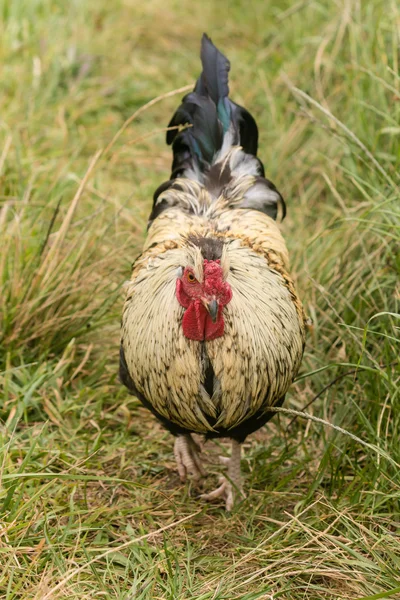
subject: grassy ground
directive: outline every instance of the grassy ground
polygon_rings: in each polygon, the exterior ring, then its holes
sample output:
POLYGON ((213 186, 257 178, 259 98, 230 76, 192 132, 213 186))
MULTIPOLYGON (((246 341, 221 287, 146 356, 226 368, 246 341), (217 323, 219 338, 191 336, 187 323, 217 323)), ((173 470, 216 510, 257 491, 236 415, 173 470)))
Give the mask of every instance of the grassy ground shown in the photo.
MULTIPOLYGON (((114 1, 0 0, 0 120, 1 450, 0 597, 6 599, 135 599, 267 600, 400 598, 400 400, 399 396, 400 202, 400 85, 399 72, 400 11, 396 2, 342 0, 194 2, 187 0, 114 1), (287 199, 288 216, 283 226, 302 298, 314 322, 300 376, 288 396, 286 408, 305 411, 323 422, 283 414, 247 441, 243 463, 248 498, 229 516, 218 506, 196 500, 196 491, 180 484, 174 466, 171 439, 117 381, 118 330, 122 301, 121 286, 142 243, 153 189, 167 178, 171 158, 162 131, 182 93, 163 99, 139 114, 115 140, 115 135, 134 112, 155 97, 192 83, 199 71, 199 39, 205 29, 232 60, 232 97, 252 110, 261 128, 261 155, 268 174, 287 199)), ((218 472, 215 455, 226 448, 207 443, 210 490, 218 472)))

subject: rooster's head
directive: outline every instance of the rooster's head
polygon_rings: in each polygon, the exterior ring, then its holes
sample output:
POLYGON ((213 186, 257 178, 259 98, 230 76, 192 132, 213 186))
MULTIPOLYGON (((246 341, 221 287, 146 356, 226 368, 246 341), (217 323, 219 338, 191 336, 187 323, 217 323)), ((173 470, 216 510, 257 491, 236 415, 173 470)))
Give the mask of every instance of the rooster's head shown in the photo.
POLYGON ((182 321, 183 333, 189 339, 199 341, 205 340, 210 341, 223 335, 224 329, 223 307, 229 303, 232 297, 232 291, 230 285, 223 279, 223 270, 219 260, 210 260, 204 259, 202 282, 196 278, 193 267, 189 266, 180 269, 176 287, 176 295, 179 302, 186 309, 182 321))

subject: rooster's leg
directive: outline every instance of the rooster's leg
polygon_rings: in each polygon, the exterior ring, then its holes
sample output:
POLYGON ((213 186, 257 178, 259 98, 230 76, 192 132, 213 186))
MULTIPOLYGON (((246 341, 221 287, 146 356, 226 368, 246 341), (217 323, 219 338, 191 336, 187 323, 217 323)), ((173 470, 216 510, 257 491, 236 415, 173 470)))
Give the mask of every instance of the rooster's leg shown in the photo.
POLYGON ((236 441, 232 439, 232 447, 231 456, 228 460, 226 457, 220 457, 221 462, 228 465, 228 478, 222 477, 219 479, 221 484, 218 488, 211 492, 206 494, 202 494, 201 497, 206 500, 213 500, 220 497, 224 497, 226 504, 226 508, 229 512, 233 507, 236 496, 244 497, 241 480, 241 470, 240 466, 241 454, 241 445, 236 441))
POLYGON ((197 443, 193 439, 189 433, 184 435, 178 435, 175 440, 174 453, 177 464, 178 471, 181 481, 186 482, 187 474, 190 473, 195 481, 201 480, 206 474, 199 455, 200 449, 197 443))

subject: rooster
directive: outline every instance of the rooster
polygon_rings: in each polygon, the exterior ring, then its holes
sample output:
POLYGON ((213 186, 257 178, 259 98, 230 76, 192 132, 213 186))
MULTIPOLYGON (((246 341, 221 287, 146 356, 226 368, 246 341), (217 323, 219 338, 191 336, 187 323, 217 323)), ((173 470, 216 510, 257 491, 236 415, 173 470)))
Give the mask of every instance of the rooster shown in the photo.
POLYGON ((199 447, 191 434, 201 434, 208 438, 231 438, 231 457, 222 461, 227 465, 227 473, 216 490, 201 496, 206 500, 223 497, 228 511, 243 494, 240 465, 242 444, 248 435, 262 427, 274 414, 270 407, 280 406, 300 367, 305 343, 305 315, 290 275, 287 248, 276 223, 278 209, 285 216, 285 203, 274 185, 265 176, 263 165, 257 156, 258 132, 256 122, 249 112, 230 99, 228 81, 229 61, 204 33, 201 44, 202 72, 192 92, 185 96, 169 124, 166 140, 173 150, 172 175, 156 190, 143 252, 134 263, 123 311, 120 356, 120 380, 175 437, 174 453, 180 478, 185 481, 188 473, 197 481, 205 476, 199 447))

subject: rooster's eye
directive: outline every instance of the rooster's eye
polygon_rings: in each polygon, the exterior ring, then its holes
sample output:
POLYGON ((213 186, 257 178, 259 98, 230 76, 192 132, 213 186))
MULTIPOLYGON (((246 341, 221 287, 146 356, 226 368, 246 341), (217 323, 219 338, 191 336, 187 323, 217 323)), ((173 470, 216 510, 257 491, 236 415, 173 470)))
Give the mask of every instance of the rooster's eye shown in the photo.
POLYGON ((193 284, 193 283, 197 282, 197 281, 193 273, 192 272, 188 272, 187 275, 187 280, 188 282, 193 284))

